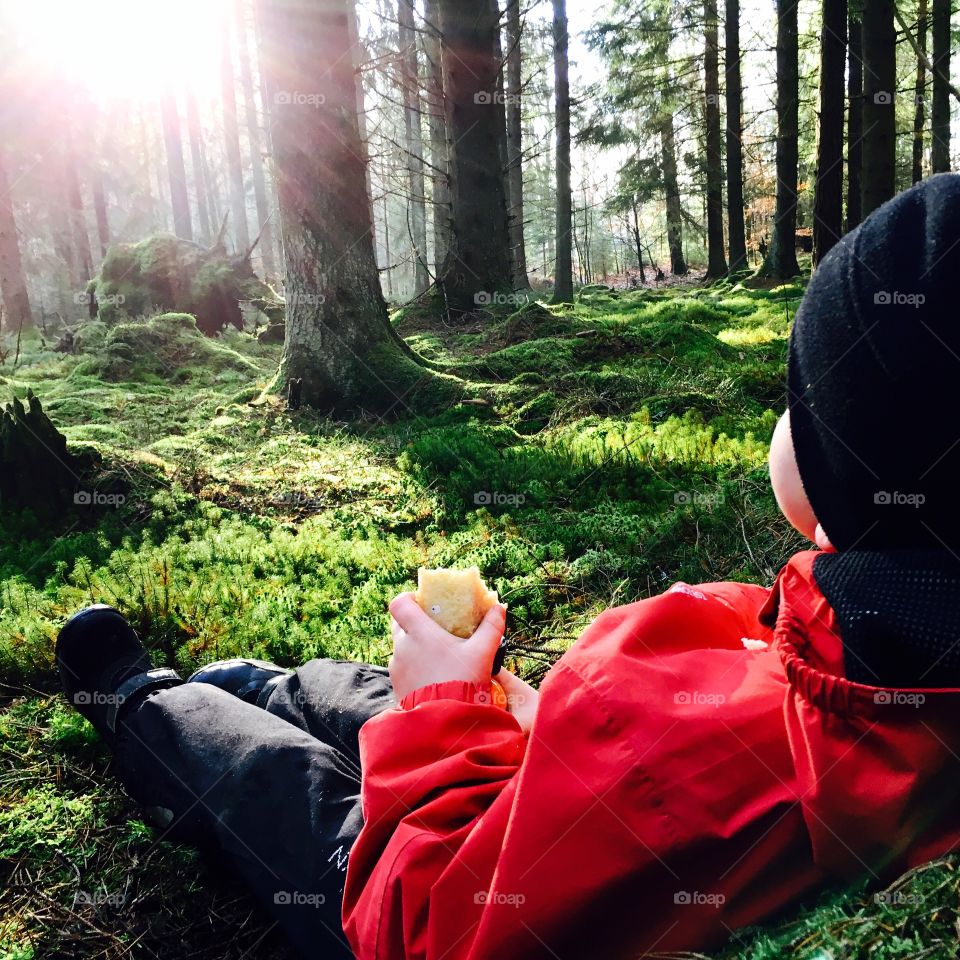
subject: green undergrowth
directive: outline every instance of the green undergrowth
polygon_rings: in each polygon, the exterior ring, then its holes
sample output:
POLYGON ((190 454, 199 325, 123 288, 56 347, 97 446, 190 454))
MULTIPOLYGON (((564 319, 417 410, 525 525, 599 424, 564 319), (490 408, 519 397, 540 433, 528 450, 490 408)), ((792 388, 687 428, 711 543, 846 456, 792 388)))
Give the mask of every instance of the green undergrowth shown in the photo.
MULTIPOLYGON (((105 771, 106 758, 84 725, 54 696, 53 641, 67 615, 92 600, 111 603, 129 615, 158 662, 186 671, 213 659, 244 653, 290 665, 316 655, 385 662, 389 655, 386 602, 413 585, 419 565, 478 565, 508 604, 514 668, 535 682, 600 610, 659 592, 676 579, 768 581, 800 543, 776 511, 764 465, 773 425, 783 406, 786 339, 802 288, 754 290, 728 286, 683 292, 586 290, 572 307, 531 303, 483 310, 450 324, 422 309, 394 317, 398 330, 439 369, 461 378, 463 389, 426 417, 402 396, 390 422, 333 420, 306 409, 290 412, 265 392, 283 349, 234 330, 216 339, 203 338, 183 314, 79 330, 76 354, 55 353, 36 333, 23 340, 20 364, 0 366, 0 399, 32 389, 73 447, 95 447, 125 493, 121 503, 76 506, 45 527, 28 515, 4 516, 0 554, 0 691, 10 704, 0 715, 0 740, 6 765, 0 783, 0 957, 116 955, 141 934, 157 953, 179 957, 204 938, 193 924, 220 897, 219 930, 251 906, 181 860, 192 855, 153 840, 105 771), (146 886, 136 909, 70 916, 64 903, 91 871, 103 871, 102 890, 146 886), (159 912, 172 918, 166 933, 149 920, 159 912)), ((841 944, 886 929, 878 906, 855 890, 788 928, 757 932, 723 957, 859 957, 841 944)), ((915 912, 890 921, 900 944, 914 943, 923 929, 947 937, 947 913, 927 922, 915 912)), ((266 929, 249 916, 239 940, 196 948, 196 957, 240 957, 246 932, 266 929)), ((870 957, 920 956, 888 942, 870 957)), ((952 865, 937 874, 952 883, 952 865)))

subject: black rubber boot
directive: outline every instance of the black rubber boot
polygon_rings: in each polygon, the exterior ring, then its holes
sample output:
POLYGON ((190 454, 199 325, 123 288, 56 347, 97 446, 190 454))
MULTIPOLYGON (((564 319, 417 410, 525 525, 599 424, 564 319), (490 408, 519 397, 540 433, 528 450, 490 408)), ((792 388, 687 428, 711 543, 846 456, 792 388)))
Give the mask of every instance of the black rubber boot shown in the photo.
POLYGON ((248 703, 263 707, 279 681, 293 672, 263 660, 244 658, 235 658, 211 663, 199 669, 188 678, 187 683, 208 683, 248 703))
POLYGON ((98 603, 72 616, 60 631, 55 648, 55 657, 64 694, 70 703, 87 718, 110 747, 115 743, 118 725, 124 714, 154 692, 183 683, 174 670, 153 668, 147 651, 126 619, 116 609, 98 603))

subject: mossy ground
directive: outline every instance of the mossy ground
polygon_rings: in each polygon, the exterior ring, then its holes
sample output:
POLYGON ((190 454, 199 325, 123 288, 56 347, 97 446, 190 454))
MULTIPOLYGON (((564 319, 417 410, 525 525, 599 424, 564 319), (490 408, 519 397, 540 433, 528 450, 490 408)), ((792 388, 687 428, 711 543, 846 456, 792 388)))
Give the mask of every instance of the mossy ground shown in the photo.
MULTIPOLYGON (((28 340, 23 364, 0 370, 0 398, 32 388, 73 446, 95 446, 128 491, 120 506, 78 506, 44 529, 24 515, 4 517, 0 557, 0 748, 0 958, 185 955, 222 958, 283 951, 264 918, 206 862, 153 837, 110 777, 105 754, 55 694, 51 645, 67 614, 93 599, 114 603, 131 617, 158 661, 188 671, 203 661, 245 652, 290 665, 317 655, 385 662, 389 652, 385 602, 414 581, 418 565, 478 564, 509 604, 515 667, 535 682, 600 609, 660 591, 673 580, 739 579, 766 582, 800 543, 776 511, 763 466, 772 428, 784 401, 783 374, 787 333, 802 290, 792 285, 768 291, 721 287, 708 290, 622 293, 594 288, 573 307, 477 314, 451 327, 415 311, 397 319, 402 334, 441 369, 464 379, 463 401, 424 418, 401 397, 398 418, 335 422, 305 409, 292 413, 263 391, 275 372, 281 349, 232 330, 220 340, 203 340, 181 320, 167 321, 171 341, 147 327, 90 332, 84 353, 64 357, 28 340)), ((794 925, 741 935, 722 956, 807 958, 954 956, 957 887, 954 865, 946 862, 917 875, 925 897, 879 903, 863 889, 836 895, 794 925)))

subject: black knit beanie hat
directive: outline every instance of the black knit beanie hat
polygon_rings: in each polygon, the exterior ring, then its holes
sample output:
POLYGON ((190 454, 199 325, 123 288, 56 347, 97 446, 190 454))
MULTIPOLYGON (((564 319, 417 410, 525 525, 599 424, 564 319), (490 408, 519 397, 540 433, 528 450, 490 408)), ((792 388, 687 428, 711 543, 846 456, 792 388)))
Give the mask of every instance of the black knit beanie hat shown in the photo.
POLYGON ((923 181, 880 207, 829 252, 813 275, 795 319, 790 341, 787 402, 800 477, 817 518, 837 550, 943 546, 960 554, 960 175, 942 174, 923 181))

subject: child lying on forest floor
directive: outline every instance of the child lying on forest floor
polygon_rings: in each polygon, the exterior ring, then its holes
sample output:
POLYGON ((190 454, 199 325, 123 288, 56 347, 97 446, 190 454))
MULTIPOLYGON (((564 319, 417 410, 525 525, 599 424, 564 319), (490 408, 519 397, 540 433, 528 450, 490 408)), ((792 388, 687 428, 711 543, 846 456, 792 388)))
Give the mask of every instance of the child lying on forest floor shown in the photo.
POLYGON ((635 957, 652 951, 705 950, 744 925, 762 922, 837 877, 882 877, 953 849, 960 837, 960 438, 953 414, 960 375, 960 326, 954 289, 960 275, 960 177, 945 175, 924 182, 888 203, 837 244, 816 271, 797 315, 790 343, 787 410, 776 429, 769 454, 772 488, 787 520, 820 548, 791 557, 771 589, 743 584, 674 585, 664 595, 604 612, 548 674, 538 694, 506 671, 497 674, 509 697, 507 710, 491 704, 490 673, 504 627, 504 608, 495 604, 472 637, 463 641, 441 630, 407 593, 392 602, 394 646, 389 682, 377 669, 315 660, 294 673, 251 662, 211 666, 185 684, 149 666, 113 611, 85 610, 63 630, 58 651, 66 691, 123 697, 111 714, 83 708, 115 748, 123 781, 180 836, 194 840, 206 833, 233 861, 306 955, 332 956, 345 865, 344 929, 359 958, 535 958, 635 957), (117 652, 123 645, 132 661, 119 671, 117 652), (362 768, 362 830, 356 797, 362 768))

